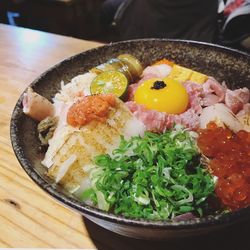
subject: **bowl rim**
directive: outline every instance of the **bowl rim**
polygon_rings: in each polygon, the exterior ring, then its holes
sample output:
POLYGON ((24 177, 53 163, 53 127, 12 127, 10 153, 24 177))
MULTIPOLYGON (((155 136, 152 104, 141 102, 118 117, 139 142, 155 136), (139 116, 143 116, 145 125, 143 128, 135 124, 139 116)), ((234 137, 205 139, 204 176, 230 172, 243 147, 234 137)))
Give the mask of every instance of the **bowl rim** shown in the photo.
POLYGON ((219 45, 204 42, 189 40, 176 39, 158 38, 146 38, 144 39, 135 39, 111 43, 78 53, 63 60, 48 69, 37 77, 23 92, 20 96, 12 112, 10 123, 10 137, 13 150, 21 166, 32 180, 42 189, 56 200, 65 206, 78 212, 83 215, 89 216, 93 216, 99 219, 106 220, 110 222, 126 225, 132 225, 136 227, 168 229, 186 229, 205 228, 227 224, 231 224, 238 221, 250 217, 250 207, 245 208, 232 212, 216 215, 210 215, 205 217, 197 218, 185 221, 181 221, 157 220, 157 221, 141 219, 133 219, 125 217, 121 215, 116 215, 112 213, 103 211, 97 208, 85 204, 74 198, 70 197, 56 189, 54 185, 47 183, 45 179, 41 177, 39 173, 34 169, 29 161, 24 158, 24 152, 20 145, 20 142, 18 136, 18 129, 14 121, 20 116, 20 109, 23 95, 29 86, 35 86, 43 77, 57 68, 61 65, 78 57, 87 55, 104 48, 118 46, 122 44, 155 41, 175 43, 176 42, 185 44, 198 45, 212 48, 216 48, 224 52, 229 52, 237 55, 241 55, 250 59, 250 54, 245 52, 219 45))

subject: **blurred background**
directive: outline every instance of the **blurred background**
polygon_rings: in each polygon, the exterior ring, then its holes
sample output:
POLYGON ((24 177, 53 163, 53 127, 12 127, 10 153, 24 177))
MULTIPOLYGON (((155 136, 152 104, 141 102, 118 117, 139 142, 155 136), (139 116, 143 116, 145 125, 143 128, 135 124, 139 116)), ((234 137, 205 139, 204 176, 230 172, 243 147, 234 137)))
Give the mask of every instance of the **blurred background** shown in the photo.
POLYGON ((177 0, 80 0, 0 0, 0 23, 24 27, 69 36, 77 38, 102 42, 108 42, 124 40, 136 38, 158 37, 188 39, 216 43, 249 52, 250 50, 250 0, 177 0))

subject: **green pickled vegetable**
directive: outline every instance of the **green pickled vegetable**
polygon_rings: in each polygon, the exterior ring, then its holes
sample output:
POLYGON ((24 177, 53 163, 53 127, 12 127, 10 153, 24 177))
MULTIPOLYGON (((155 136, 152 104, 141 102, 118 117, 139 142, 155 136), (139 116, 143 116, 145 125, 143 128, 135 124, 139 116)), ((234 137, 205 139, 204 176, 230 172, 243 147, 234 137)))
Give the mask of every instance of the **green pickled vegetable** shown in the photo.
POLYGON ((129 54, 123 54, 116 57, 118 58, 113 58, 104 63, 97 66, 91 69, 90 71, 94 73, 99 74, 108 71, 118 71, 124 74, 126 77, 129 83, 132 83, 139 79, 142 73, 143 69, 143 68, 139 60, 133 56, 129 54))
POLYGON ((130 54, 122 54, 118 56, 118 60, 119 58, 123 63, 127 65, 131 74, 134 78, 134 80, 138 79, 141 75, 143 71, 143 67, 140 61, 135 57, 130 54))
POLYGON ((39 123, 37 127, 38 133, 39 138, 41 143, 43 146, 47 146, 48 144, 49 139, 51 139, 52 138, 58 122, 58 117, 47 117, 39 123))

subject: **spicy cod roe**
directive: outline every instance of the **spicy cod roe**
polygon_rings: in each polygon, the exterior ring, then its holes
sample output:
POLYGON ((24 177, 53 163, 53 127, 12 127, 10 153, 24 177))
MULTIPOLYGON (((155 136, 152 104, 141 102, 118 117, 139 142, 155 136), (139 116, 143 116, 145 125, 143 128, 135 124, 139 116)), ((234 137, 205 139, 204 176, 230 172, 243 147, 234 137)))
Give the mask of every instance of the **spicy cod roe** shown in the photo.
POLYGON ((198 139, 198 145, 204 155, 210 158, 209 167, 212 172, 212 174, 218 177, 218 179, 215 190, 218 197, 225 206, 233 210, 249 206, 250 204, 250 132, 242 130, 236 133, 234 133, 227 128, 217 127, 216 123, 209 123, 206 129, 200 131, 198 139))
POLYGON ((68 124, 75 127, 80 126, 86 125, 88 123, 94 120, 101 122, 105 122, 107 120, 110 109, 111 108, 116 106, 116 101, 115 96, 111 94, 106 95, 102 94, 104 95, 97 95, 87 96, 83 97, 83 99, 72 105, 69 110, 67 116, 67 120, 68 124))

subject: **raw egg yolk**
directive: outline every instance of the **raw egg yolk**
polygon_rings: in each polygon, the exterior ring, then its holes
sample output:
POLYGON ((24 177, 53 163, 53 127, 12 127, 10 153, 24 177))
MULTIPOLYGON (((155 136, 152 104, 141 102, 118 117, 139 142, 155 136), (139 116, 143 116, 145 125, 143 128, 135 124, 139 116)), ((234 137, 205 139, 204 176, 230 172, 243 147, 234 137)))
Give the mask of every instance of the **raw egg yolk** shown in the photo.
POLYGON ((138 87, 134 95, 134 101, 138 104, 144 105, 147 109, 154 110, 171 114, 180 114, 184 112, 187 108, 189 101, 188 93, 181 83, 175 80, 168 78, 161 79, 157 78, 153 78, 145 81, 138 87))

